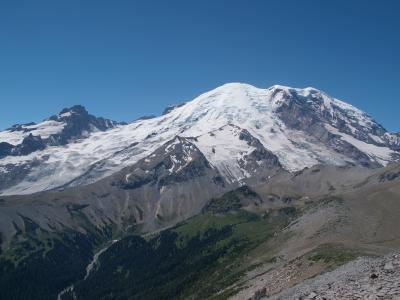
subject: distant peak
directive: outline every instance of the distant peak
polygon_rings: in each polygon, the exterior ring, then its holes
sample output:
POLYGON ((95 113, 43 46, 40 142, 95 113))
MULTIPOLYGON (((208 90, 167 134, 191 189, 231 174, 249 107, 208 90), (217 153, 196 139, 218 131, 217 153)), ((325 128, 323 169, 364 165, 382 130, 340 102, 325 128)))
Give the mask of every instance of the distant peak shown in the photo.
POLYGON ((69 108, 65 108, 59 113, 60 117, 61 115, 65 115, 69 113, 74 113, 83 115, 87 115, 88 113, 88 112, 84 106, 80 105, 75 105, 69 108))

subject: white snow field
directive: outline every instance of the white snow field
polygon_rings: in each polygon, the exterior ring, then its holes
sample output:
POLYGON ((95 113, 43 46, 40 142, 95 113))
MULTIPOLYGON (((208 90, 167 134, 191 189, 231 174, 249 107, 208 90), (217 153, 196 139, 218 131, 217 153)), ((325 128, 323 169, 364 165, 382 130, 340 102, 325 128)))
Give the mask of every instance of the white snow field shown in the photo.
MULTIPOLYGON (((176 136, 189 137, 197 137, 196 145, 204 154, 211 164, 232 181, 241 179, 246 176, 237 164, 238 157, 252 150, 246 143, 237 138, 237 129, 225 125, 231 124, 247 130, 262 143, 264 147, 276 155, 286 170, 295 171, 323 162, 340 165, 352 160, 327 146, 313 139, 303 132, 287 128, 276 112, 287 100, 289 91, 293 92, 320 111, 325 111, 333 116, 333 120, 339 119, 344 121, 350 128, 354 128, 355 122, 367 130, 376 123, 371 117, 351 105, 333 98, 313 88, 297 89, 281 86, 274 86, 264 89, 241 83, 229 83, 205 93, 164 115, 152 119, 140 120, 102 132, 93 132, 88 137, 63 146, 49 147, 42 151, 37 151, 25 156, 8 156, 0 160, 0 172, 7 172, 7 165, 22 165, 35 161, 40 161, 21 182, 2 191, 1 194, 25 194, 59 187, 82 175, 97 163, 96 173, 91 177, 91 181, 97 180, 136 162, 176 136)), ((384 165, 390 161, 393 151, 386 147, 381 147, 363 142, 350 135, 339 132, 334 121, 325 127, 334 134, 338 134, 346 141, 384 165)), ((62 129, 63 124, 53 121, 46 121, 34 126, 33 134, 47 136, 62 129)), ((2 131, 0 135, 0 142, 19 143, 24 136, 19 132, 2 131)), ((370 137, 379 140, 379 135, 370 137)))

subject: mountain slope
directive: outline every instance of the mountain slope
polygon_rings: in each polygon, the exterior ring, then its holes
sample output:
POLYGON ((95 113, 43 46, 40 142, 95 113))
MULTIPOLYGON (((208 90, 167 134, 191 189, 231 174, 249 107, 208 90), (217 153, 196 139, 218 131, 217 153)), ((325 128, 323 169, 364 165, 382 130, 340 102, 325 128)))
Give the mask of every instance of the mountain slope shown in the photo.
POLYGON ((116 232, 124 232, 130 228, 142 232, 158 229, 188 218, 198 213, 209 199, 222 193, 234 187, 223 179, 218 170, 211 166, 204 156, 195 145, 185 138, 177 137, 157 149, 148 156, 112 175, 92 184, 70 188, 62 191, 49 191, 37 193, 30 195, 19 195, 3 197, 0 202, 0 227, 2 248, 6 248, 27 232, 26 220, 45 231, 52 232, 64 231, 68 229, 86 233, 91 227, 101 231, 105 228, 112 228, 116 232))
MULTIPOLYGON (((321 163, 336 165, 354 164, 370 167, 378 167, 399 159, 398 138, 396 134, 389 133, 369 116, 358 109, 312 88, 300 89, 279 86, 263 89, 244 84, 234 83, 227 84, 201 95, 192 101, 178 106, 169 108, 164 115, 149 119, 141 119, 126 125, 118 125, 106 131, 92 132, 86 137, 64 145, 47 147, 25 155, 3 157, 0 161, 1 194, 24 194, 66 186, 86 184, 96 181, 138 161, 148 155, 162 144, 178 135, 189 138, 203 137, 230 124, 244 130, 262 145, 265 150, 277 157, 280 163, 286 170, 295 171, 321 163)), ((238 182, 245 177, 238 160, 229 159, 225 162, 217 161, 217 167, 221 173, 225 173, 227 167, 232 170, 229 180, 238 182)), ((223 149, 235 143, 235 135, 231 135, 227 129, 227 136, 218 142, 223 149), (220 143, 225 139, 224 145, 220 143)), ((7 137, 10 142, 9 132, 5 131, 0 136, 7 137)), ((203 153, 210 158, 209 153, 203 153)))
MULTIPOLYGON (((381 169, 348 166, 340 167, 321 165, 292 174, 279 168, 249 188, 245 186, 235 189, 237 185, 227 182, 215 167, 211 165, 192 139, 175 137, 135 164, 93 184, 69 188, 59 192, 51 191, 28 195, 2 197, 0 201, 0 226, 2 249, 0 256, 0 286, 7 287, 1 291, 13 299, 54 299, 57 294, 72 283, 76 283, 75 292, 78 299, 101 299, 113 294, 122 300, 128 294, 140 298, 143 292, 147 292, 155 299, 183 299, 190 297, 197 299, 225 299, 236 294, 238 299, 247 299, 263 287, 275 293, 304 279, 315 275, 361 254, 380 254, 398 248, 400 244, 397 234, 400 187, 400 172, 398 164, 381 169), (317 261, 312 268, 302 269, 289 281, 279 279, 297 264, 297 256, 304 265, 322 255, 330 258, 329 264, 317 261), (122 237, 121 241, 116 242, 99 256, 100 266, 96 266, 84 281, 85 270, 97 248, 113 239, 122 237), (36 266, 45 266, 46 271, 41 282, 35 281, 35 274, 41 269, 36 266), (33 284, 35 288, 27 292, 9 287, 33 284), (328 243, 334 243, 335 256, 325 250, 328 243), (137 235, 163 228, 163 232, 142 236, 137 235), (131 287, 131 277, 144 288, 131 287), (266 286, 268 276, 273 276, 277 271, 279 275, 266 286), (155 260, 148 264, 144 257, 149 254, 155 260), (166 272, 153 272, 162 265, 166 272), (23 273, 25 282, 18 282, 23 273), (183 271, 178 267, 182 264, 186 266, 183 271), (177 226, 164 229, 181 221, 177 226), (110 273, 113 281, 110 286, 110 273)), ((237 128, 228 126, 234 134, 237 128)), ((61 298, 67 299, 68 293, 61 298)))
MULTIPOLYGON (((166 299, 268 299, 267 295, 275 295, 304 280, 333 269, 360 256, 386 254, 400 247, 400 236, 398 232, 400 205, 400 165, 393 165, 378 170, 325 167, 314 168, 295 175, 289 175, 286 180, 293 187, 289 190, 274 189, 273 182, 252 187, 243 186, 208 202, 200 214, 161 232, 144 237, 132 236, 121 239, 100 255, 97 266, 88 277, 75 283, 72 296, 76 299, 124 299, 128 297, 136 299, 166 299), (304 183, 313 182, 315 176, 320 176, 319 187, 311 197, 304 188, 304 183), (333 183, 330 179, 334 173, 336 179, 333 183), (353 183, 346 182, 348 178, 353 178, 353 183)), ((357 298, 348 290, 349 299, 357 298)))
POLYGON ((55 299, 60 291, 70 284, 82 278, 93 254, 97 247, 102 246, 114 238, 135 233, 139 234, 164 228, 186 219, 198 213, 210 198, 215 197, 232 188, 208 162, 200 151, 188 139, 176 137, 133 165, 95 183, 89 185, 71 188, 59 192, 49 191, 28 195, 1 197, 0 203, 0 299, 55 299))

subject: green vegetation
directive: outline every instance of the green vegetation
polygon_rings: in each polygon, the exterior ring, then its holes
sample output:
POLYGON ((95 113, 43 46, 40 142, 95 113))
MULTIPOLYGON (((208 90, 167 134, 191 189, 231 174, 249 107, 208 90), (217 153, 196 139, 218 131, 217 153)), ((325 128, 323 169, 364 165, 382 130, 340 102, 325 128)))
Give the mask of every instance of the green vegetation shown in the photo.
POLYGON ((360 251, 354 249, 346 248, 339 244, 325 244, 320 246, 313 250, 308 260, 315 261, 322 261, 326 263, 331 263, 335 265, 335 266, 340 265, 353 260, 361 255, 360 251))
POLYGON ((252 199, 256 203, 260 200, 259 196, 247 186, 243 186, 233 191, 225 193, 221 198, 213 199, 204 207, 203 212, 221 213, 225 213, 229 211, 234 210, 240 209, 243 205, 242 204, 243 199, 252 199))
POLYGON ((92 243, 87 237, 79 233, 74 233, 70 232, 55 236, 49 235, 45 238, 43 233, 39 239, 30 239, 19 243, 5 252, 0 259, 0 299, 39 299, 43 300, 50 299, 56 299, 57 293, 72 282, 84 276, 85 268, 89 261, 92 254, 92 243))
POLYGON ((214 200, 204 209, 203 213, 162 232, 144 237, 133 235, 126 236, 100 255, 98 262, 90 276, 84 281, 85 269, 97 248, 115 236, 115 228, 111 225, 106 228, 98 229, 91 224, 82 210, 85 206, 69 206, 68 211, 77 224, 86 229, 86 235, 66 229, 57 233, 48 232, 27 218, 23 218, 24 224, 23 228, 16 227, 17 234, 15 240, 7 250, 0 255, 0 299, 55 299, 60 291, 73 284, 76 295, 66 294, 63 299, 110 299, 205 299, 220 300, 225 299, 237 292, 238 287, 232 287, 245 273, 261 263, 273 259, 274 244, 268 242, 291 221, 298 213, 294 207, 288 207, 255 213, 249 212, 242 208, 248 204, 257 205, 260 197, 247 187, 243 187, 214 200))
MULTIPOLYGON (((92 226, 88 228, 88 234, 83 234, 66 228, 56 233, 45 231, 37 224, 28 218, 21 216, 24 223, 23 229, 14 224, 17 234, 13 242, 0 256, 0 299, 38 299, 43 300, 56 299, 58 293, 67 286, 85 276, 85 270, 93 254, 95 247, 112 237, 112 228, 96 229, 92 226)), ((75 207, 71 209, 71 214, 80 215, 82 207, 75 207)), ((80 221, 85 222, 82 218, 80 221)))
POLYGON ((277 209, 263 215, 259 215, 237 208, 228 210, 222 215, 220 210, 216 213, 207 210, 202 214, 188 220, 172 228, 145 239, 137 236, 129 236, 116 243, 100 256, 98 269, 90 275, 88 279, 77 283, 74 289, 79 299, 193 299, 212 299, 217 300, 226 299, 236 291, 232 288, 227 288, 238 280, 247 270, 252 268, 250 261, 251 252, 261 248, 263 252, 269 252, 266 244, 274 235, 278 231, 285 227, 296 214, 296 210, 292 208, 277 209), (225 292, 217 294, 221 289, 225 292))

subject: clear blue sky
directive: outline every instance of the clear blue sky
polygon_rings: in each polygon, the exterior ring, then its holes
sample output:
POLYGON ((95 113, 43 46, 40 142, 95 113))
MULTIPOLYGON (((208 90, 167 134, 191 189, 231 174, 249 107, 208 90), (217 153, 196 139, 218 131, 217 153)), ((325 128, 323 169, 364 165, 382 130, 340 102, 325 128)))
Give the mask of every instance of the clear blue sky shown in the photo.
POLYGON ((36 1, 0 0, 0 129, 16 123, 41 120, 65 107, 77 104, 85 105, 91 113, 118 120, 130 121, 140 116, 160 113, 165 106, 189 100, 201 93, 227 82, 244 82, 263 87, 280 84, 298 87, 314 86, 363 109, 372 115, 389 130, 400 131, 400 96, 400 1, 334 0, 329 1, 317 0, 288 1, 248 0, 179 0, 141 1, 63 0, 36 1))

